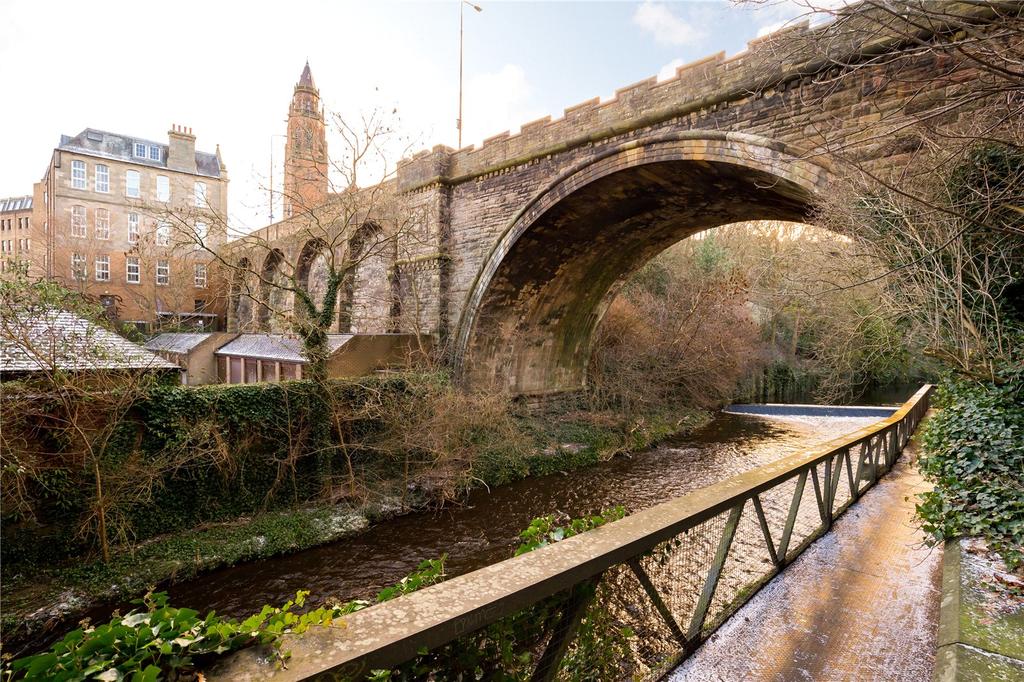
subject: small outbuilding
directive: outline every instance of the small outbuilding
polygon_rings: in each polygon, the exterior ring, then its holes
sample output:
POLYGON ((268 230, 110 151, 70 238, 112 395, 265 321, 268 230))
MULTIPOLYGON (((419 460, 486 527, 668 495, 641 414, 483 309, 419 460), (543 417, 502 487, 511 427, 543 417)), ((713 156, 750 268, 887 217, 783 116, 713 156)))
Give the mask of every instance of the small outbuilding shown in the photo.
MULTIPOLYGON (((219 375, 222 381, 233 384, 266 382, 301 379, 307 362, 302 352, 303 344, 299 337, 276 334, 240 334, 217 350, 219 375)), ((421 351, 420 342, 415 334, 330 334, 328 338, 328 375, 332 377, 344 377, 361 376, 402 363, 421 351)))
POLYGON ((0 381, 13 380, 36 374, 58 371, 71 372, 108 372, 124 370, 164 373, 180 371, 178 367, 142 347, 95 323, 68 311, 56 309, 26 309, 16 314, 6 314, 0 320, 0 381))
POLYGON ((188 385, 217 384, 220 380, 216 350, 239 335, 235 333, 198 332, 196 333, 162 333, 149 340, 145 345, 146 349, 158 355, 182 369, 182 383, 188 385))

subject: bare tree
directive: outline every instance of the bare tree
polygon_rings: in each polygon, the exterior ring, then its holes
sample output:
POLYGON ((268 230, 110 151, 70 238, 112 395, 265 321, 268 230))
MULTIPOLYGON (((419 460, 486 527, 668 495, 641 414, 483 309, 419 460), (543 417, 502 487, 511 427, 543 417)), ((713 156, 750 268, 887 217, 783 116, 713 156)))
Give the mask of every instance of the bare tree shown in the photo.
MULTIPOLYGON (((325 379, 329 332, 350 333, 355 319, 367 323, 369 331, 392 331, 397 304, 395 263, 431 218, 430 209, 401 194, 396 186, 397 159, 410 149, 407 142, 391 123, 392 114, 377 109, 353 122, 338 115, 331 117, 342 148, 323 164, 309 163, 299 188, 314 183, 326 188, 326 192, 312 195, 296 190, 279 193, 292 216, 251 233, 239 235, 222 249, 209 248, 195 229, 196 218, 187 211, 167 211, 166 219, 173 222, 176 242, 180 248, 198 247, 209 253, 229 289, 229 315, 236 320, 239 330, 282 331, 296 334, 303 342, 308 379, 325 379)), ((226 215, 215 218, 226 230, 226 215)))
POLYGON ((138 439, 141 433, 131 418, 132 411, 158 381, 167 364, 103 328, 104 310, 85 301, 79 294, 48 281, 30 282, 24 278, 0 282, 0 343, 5 380, 0 409, 3 416, 0 440, 0 482, 6 519, 34 520, 38 499, 56 496, 60 506, 63 491, 52 483, 82 472, 91 485, 80 523, 80 536, 97 541, 104 560, 109 562, 112 543, 129 539, 132 531, 127 515, 132 506, 147 499, 157 481, 195 453, 167 452, 155 457, 142 456, 138 439))
MULTIPOLYGON (((806 17, 827 22, 809 30, 794 20, 794 28, 766 38, 765 84, 796 78, 809 82, 819 101, 857 87, 860 115, 857 131, 845 129, 827 115, 809 123, 806 144, 809 155, 827 155, 832 164, 832 184, 820 203, 815 222, 852 239, 864 276, 852 282, 834 266, 827 276, 836 288, 864 287, 877 292, 886 318, 913 325, 907 332, 922 338, 929 354, 964 374, 992 376, 993 365, 1006 360, 1018 334, 1008 316, 1014 290, 1019 297, 1024 240, 1024 186, 1021 182, 1024 134, 1024 3, 1013 1, 865 0, 839 4, 818 0, 802 0, 806 17)), ((798 103, 805 107, 816 104, 803 98, 798 103)))

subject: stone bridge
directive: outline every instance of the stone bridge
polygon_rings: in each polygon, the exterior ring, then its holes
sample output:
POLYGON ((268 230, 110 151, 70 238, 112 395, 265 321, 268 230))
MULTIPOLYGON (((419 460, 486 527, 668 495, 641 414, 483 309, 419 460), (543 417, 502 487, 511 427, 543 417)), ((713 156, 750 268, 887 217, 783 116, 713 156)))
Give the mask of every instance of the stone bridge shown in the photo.
MULTIPOLYGON (((654 77, 618 90, 610 101, 590 100, 569 108, 556 121, 548 117, 458 151, 440 145, 402 162, 389 189, 426 217, 412 234, 399 234, 373 258, 359 262, 344 293, 339 318, 339 331, 427 331, 448 346, 455 368, 469 385, 525 395, 542 395, 578 389, 584 384, 593 332, 625 279, 660 251, 697 231, 738 221, 768 219, 808 221, 817 195, 828 190, 832 169, 844 162, 879 173, 896 167, 920 145, 910 126, 952 123, 988 104, 979 94, 986 78, 947 51, 927 48, 957 39, 943 25, 909 26, 879 8, 861 8, 822 27, 800 25, 751 41, 746 51, 727 59, 723 52, 679 68, 673 78, 659 82, 654 77)), ((260 231, 279 251, 246 256, 271 278, 280 261, 308 268, 311 244, 285 223, 260 231)), ((230 326, 245 329, 255 315, 233 303, 230 326)), ((979 30, 991 30, 991 12, 976 8, 979 30)))

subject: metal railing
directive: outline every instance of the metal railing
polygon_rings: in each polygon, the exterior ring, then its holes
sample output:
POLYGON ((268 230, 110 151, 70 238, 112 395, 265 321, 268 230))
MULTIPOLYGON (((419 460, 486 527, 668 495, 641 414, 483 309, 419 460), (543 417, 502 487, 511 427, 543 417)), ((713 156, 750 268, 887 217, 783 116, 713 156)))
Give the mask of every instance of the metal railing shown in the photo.
MULTIPOLYGON (((208 671, 207 679, 303 678, 362 679, 374 670, 393 669, 417 660, 416 671, 399 674, 396 679, 474 679, 451 673, 460 652, 475 651, 499 635, 507 663, 514 660, 515 677, 544 680, 572 677, 587 652, 579 626, 601 620, 602 627, 617 635, 619 678, 658 679, 693 652, 722 622, 809 545, 894 464, 927 409, 932 386, 926 385, 890 417, 840 438, 669 501, 591 531, 346 616, 341 622, 287 638, 282 648, 291 652, 286 668, 274 666, 263 651, 246 649, 224 660, 208 671), (524 617, 537 620, 523 628, 524 617)), ((502 669, 494 660, 484 672, 502 669)))

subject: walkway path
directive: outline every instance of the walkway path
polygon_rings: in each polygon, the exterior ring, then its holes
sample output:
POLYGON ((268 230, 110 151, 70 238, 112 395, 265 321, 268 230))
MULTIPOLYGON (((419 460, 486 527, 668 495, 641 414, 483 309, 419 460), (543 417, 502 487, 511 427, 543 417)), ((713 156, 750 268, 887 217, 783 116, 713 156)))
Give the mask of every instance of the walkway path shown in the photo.
POLYGON ((915 469, 915 444, 909 444, 894 469, 833 525, 833 531, 816 542, 724 624, 703 647, 667 678, 675 682, 789 680, 824 682, 855 680, 926 682, 931 679, 936 646, 941 576, 941 549, 923 545, 924 534, 914 525, 915 494, 929 488, 915 469))

